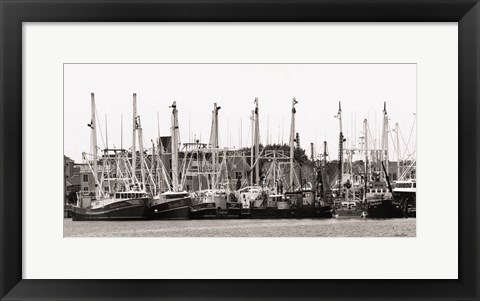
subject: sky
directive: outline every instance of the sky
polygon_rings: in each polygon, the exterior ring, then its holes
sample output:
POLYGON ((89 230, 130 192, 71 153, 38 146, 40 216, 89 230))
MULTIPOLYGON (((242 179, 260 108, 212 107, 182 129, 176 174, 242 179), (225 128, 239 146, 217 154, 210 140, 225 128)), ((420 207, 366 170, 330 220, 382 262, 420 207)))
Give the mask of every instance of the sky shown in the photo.
MULTIPOLYGON (((379 144, 383 114, 383 105, 386 101, 391 130, 398 122, 400 129, 400 157, 404 158, 416 149, 416 64, 64 64, 64 154, 81 163, 82 152, 90 152, 90 128, 86 126, 90 121, 90 94, 94 93, 99 122, 98 147, 104 148, 107 134, 109 147, 120 147, 122 142, 122 117, 123 121, 123 148, 130 148, 132 141, 132 94, 137 93, 137 108, 143 128, 144 146, 151 148, 151 139, 156 139, 159 127, 161 136, 170 136, 171 111, 170 106, 175 100, 177 104, 180 132, 180 141, 184 143, 198 139, 205 143, 209 141, 212 111, 214 102, 221 106, 219 113, 219 140, 221 147, 243 147, 251 145, 251 110, 255 109, 254 99, 258 97, 261 143, 289 143, 292 98, 296 98, 296 130, 299 134, 301 145, 310 155, 310 143, 315 143, 315 153, 323 152, 323 141, 327 141, 328 151, 332 160, 337 158, 339 125, 336 115, 341 101, 343 130, 347 139, 345 147, 359 146, 359 137, 363 136, 363 119, 368 119, 371 137, 379 144)), ((389 134, 390 160, 397 160, 396 135, 392 130, 389 134)))

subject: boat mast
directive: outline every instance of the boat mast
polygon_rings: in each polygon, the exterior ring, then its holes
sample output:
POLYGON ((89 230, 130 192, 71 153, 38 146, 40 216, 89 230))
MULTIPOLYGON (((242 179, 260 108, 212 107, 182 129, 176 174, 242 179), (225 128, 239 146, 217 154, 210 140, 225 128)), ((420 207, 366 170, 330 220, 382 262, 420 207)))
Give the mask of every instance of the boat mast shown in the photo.
POLYGON ((365 177, 364 182, 365 180, 365 184, 364 201, 365 199, 365 198, 367 190, 367 183, 369 179, 369 175, 368 171, 369 167, 369 155, 368 136, 368 123, 367 119, 364 119, 363 125, 364 129, 364 139, 365 159, 365 177))
POLYGON ((256 161, 255 168, 255 179, 256 185, 260 185, 259 165, 259 145, 260 141, 259 124, 259 115, 258 98, 255 98, 255 109, 254 114, 255 112, 255 119, 254 117, 255 123, 255 163, 256 161))
POLYGON ((157 178, 158 178, 157 168, 156 155, 155 143, 153 139, 151 140, 152 146, 152 163, 151 170, 150 174, 152 175, 151 180, 154 187, 154 193, 152 194, 156 195, 157 192, 156 183, 155 183, 157 178))
POLYGON ((97 197, 99 194, 103 196, 103 191, 98 180, 98 173, 97 169, 98 169, 97 165, 98 157, 97 143, 96 128, 96 111, 94 93, 91 93, 91 121, 88 125, 91 129, 91 149, 93 156, 93 175, 95 183, 96 183, 95 188, 95 196, 97 197))
POLYGON ((255 117, 254 110, 252 110, 250 119, 251 121, 251 138, 252 140, 250 158, 251 165, 250 178, 250 185, 253 185, 253 171, 254 157, 254 153, 255 137, 254 139, 255 133, 254 127, 255 129, 255 121, 254 123, 255 117))
POLYGON ((365 169, 366 181, 368 178, 368 174, 369 158, 369 154, 368 135, 368 123, 367 119, 364 119, 363 125, 364 127, 364 142, 365 160, 365 169))
POLYGON ((214 108, 212 112, 212 125, 210 141, 210 146, 212 149, 212 164, 213 168, 212 179, 212 185, 211 189, 215 189, 214 185, 216 184, 217 180, 217 168, 218 162, 217 149, 219 148, 218 129, 218 111, 222 108, 218 106, 217 107, 217 103, 214 103, 214 108))
MULTIPOLYGON (((386 102, 384 102, 384 107, 383 114, 384 114, 383 119, 382 140, 381 161, 386 163, 384 167, 386 170, 387 173, 388 171, 388 123, 388 116, 386 108, 386 102)), ((380 177, 384 179, 389 175, 385 173, 385 177, 380 177)))
MULTIPOLYGON (((159 117, 159 113, 157 110, 157 126, 158 146, 158 158, 157 169, 158 193, 162 193, 162 181, 160 171, 160 167, 162 170, 162 174, 164 177, 164 179, 166 179, 163 162, 163 147, 161 139, 160 124, 159 117)), ((157 156, 157 153, 154 152, 154 155, 157 156)))
POLYGON ((136 93, 133 93, 133 123, 132 144, 132 178, 135 184, 136 174, 136 136, 137 124, 136 120, 137 114, 137 102, 136 93))
POLYGON ((106 168, 107 176, 107 181, 109 192, 110 193, 112 192, 111 188, 110 173, 110 166, 111 166, 110 162, 110 158, 108 154, 109 149, 108 144, 108 135, 107 116, 105 113, 105 136, 106 142, 104 154, 104 163, 106 168))
POLYGON ((143 190, 145 190, 145 182, 146 184, 145 177, 144 158, 143 139, 143 132, 142 130, 140 116, 137 116, 137 120, 138 130, 137 135, 138 133, 138 138, 140 157, 141 174, 142 180, 141 187, 139 187, 143 190))
POLYGON ((176 101, 174 101, 170 108, 172 108, 171 125, 171 134, 172 140, 171 144, 172 158, 172 180, 173 190, 174 192, 178 192, 178 140, 177 142, 178 136, 177 138, 178 123, 177 114, 178 112, 176 108, 176 101))
POLYGON ((296 114, 295 104, 298 103, 294 97, 292 100, 291 119, 290 140, 290 188, 293 192, 294 188, 294 153, 295 145, 294 147, 295 137, 295 112, 296 114))
POLYGON ((322 196, 325 200, 325 186, 326 182, 324 178, 325 170, 326 170, 327 158, 327 141, 324 141, 323 144, 324 144, 323 159, 322 170, 321 174, 321 178, 322 186, 321 185, 322 191, 322 196))
POLYGON ((396 140, 397 156, 397 180, 399 180, 401 176, 401 168, 400 163, 401 159, 399 139, 399 125, 397 122, 395 125, 396 140))
POLYGON ((339 102, 339 108, 338 113, 336 116, 339 120, 339 147, 338 151, 339 167, 338 182, 339 190, 339 194, 340 194, 342 182, 343 170, 343 152, 344 142, 345 140, 343 134, 342 121, 342 117, 341 102, 339 102))

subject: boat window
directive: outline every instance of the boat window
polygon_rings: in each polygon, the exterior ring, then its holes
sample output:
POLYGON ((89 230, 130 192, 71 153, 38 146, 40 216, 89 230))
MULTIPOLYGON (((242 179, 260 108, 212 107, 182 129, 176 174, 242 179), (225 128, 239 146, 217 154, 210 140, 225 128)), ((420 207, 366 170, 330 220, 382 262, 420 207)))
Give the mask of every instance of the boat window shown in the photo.
POLYGON ((120 193, 116 193, 116 197, 115 195, 116 198, 121 198, 120 193))
POLYGON ((416 188, 416 183, 413 183, 413 188, 416 188))

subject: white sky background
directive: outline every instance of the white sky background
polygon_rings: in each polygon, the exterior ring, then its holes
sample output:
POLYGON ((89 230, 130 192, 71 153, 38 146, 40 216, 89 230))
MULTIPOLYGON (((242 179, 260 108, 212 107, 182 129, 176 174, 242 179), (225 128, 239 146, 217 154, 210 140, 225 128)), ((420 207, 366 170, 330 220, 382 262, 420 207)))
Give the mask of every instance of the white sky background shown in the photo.
MULTIPOLYGON (((132 94, 137 92, 138 113, 141 119, 146 149, 151 147, 150 140, 157 137, 157 110, 160 116, 160 130, 162 136, 170 135, 170 106, 175 99, 177 105, 182 143, 196 138, 208 144, 211 122, 211 113, 214 101, 220 106, 219 117, 220 145, 235 147, 251 145, 251 126, 249 117, 254 106, 254 98, 259 97, 261 142, 266 143, 268 130, 270 143, 289 142, 291 99, 297 98, 296 130, 300 135, 301 146, 310 154, 310 142, 316 143, 316 151, 321 152, 322 143, 326 139, 331 159, 337 159, 339 124, 334 117, 338 110, 338 101, 342 102, 344 134, 349 138, 362 136, 363 119, 368 118, 372 134, 380 138, 383 104, 386 100, 391 130, 398 121, 405 143, 409 139, 416 112, 416 64, 64 64, 64 153, 77 162, 81 162, 81 153, 90 151, 90 132, 87 124, 90 120, 90 93, 94 91, 101 131, 105 139, 105 114, 108 119, 108 135, 109 147, 120 147, 121 117, 123 113, 123 148, 130 148, 132 139, 132 94), (240 140, 240 125, 242 121, 242 136, 240 140)), ((396 160, 396 153, 391 139, 396 134, 390 133, 390 160, 396 160)), ((410 152, 416 148, 415 128, 408 148, 410 152)), ((105 147, 99 132, 98 143, 100 148, 105 147)), ((405 144, 400 137, 401 152, 405 154, 405 144)), ((348 139, 346 145, 351 147, 352 139, 348 139)))

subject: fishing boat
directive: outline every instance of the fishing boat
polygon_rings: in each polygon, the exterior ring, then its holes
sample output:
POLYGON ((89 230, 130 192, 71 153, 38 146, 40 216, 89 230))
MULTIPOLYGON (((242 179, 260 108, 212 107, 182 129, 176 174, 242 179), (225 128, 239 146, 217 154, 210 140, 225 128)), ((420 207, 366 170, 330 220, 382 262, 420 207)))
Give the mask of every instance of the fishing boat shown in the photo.
POLYGON ((201 219, 216 218, 218 214, 216 204, 211 190, 201 190, 193 193, 192 199, 192 203, 190 217, 192 219, 201 219))
MULTIPOLYGON (((405 217, 416 217, 416 189, 417 191, 416 182, 416 161, 414 153, 407 153, 406 159, 401 157, 400 147, 397 147, 397 171, 398 179, 393 184, 393 192, 396 200, 397 200, 403 205, 405 217)), ((396 123, 394 131, 396 134, 396 145, 399 146, 401 142, 399 138, 400 134, 399 124, 396 123)), ((406 145, 407 151, 408 149, 408 145, 406 145)))
POLYGON ((339 199, 335 201, 333 211, 332 213, 333 217, 338 218, 361 218, 365 216, 365 215, 364 211, 362 207, 362 203, 358 200, 351 200, 339 199))
POLYGON ((351 157, 347 158, 347 169, 344 165, 344 153, 347 152, 352 153, 356 151, 352 148, 352 149, 345 150, 344 145, 346 140, 343 134, 341 103, 339 101, 339 109, 337 114, 335 117, 339 119, 339 126, 340 130, 339 135, 339 148, 338 152, 339 156, 338 171, 338 178, 336 182, 336 188, 332 190, 335 194, 332 212, 332 216, 335 218, 361 218, 365 216, 362 203, 358 198, 357 187, 359 186, 353 183, 352 170, 348 168, 351 164, 351 157))
POLYGON ((232 195, 227 193, 225 190, 202 190, 194 193, 192 209, 191 216, 192 219, 211 218, 239 218, 241 214, 242 204, 235 199, 231 201, 232 195))
MULTIPOLYGON (((87 158, 87 154, 83 152, 83 157, 85 164, 89 167, 94 183, 95 187, 93 191, 83 191, 78 197, 78 202, 76 206, 72 206, 71 213, 73 221, 96 220, 131 219, 144 219, 147 206, 151 196, 145 192, 143 183, 137 183, 134 185, 116 185, 118 191, 107 192, 105 187, 109 187, 105 183, 110 184, 105 178, 103 170, 108 166, 106 155, 103 159, 101 171, 98 164, 97 132, 96 131, 97 123, 95 101, 93 92, 91 95, 91 121, 88 125, 91 130, 91 143, 93 159, 87 158), (99 178, 99 172, 100 170, 103 177, 99 178)), ((119 157, 116 157, 116 162, 115 166, 119 166, 119 157)), ((124 177, 121 181, 127 181, 124 177)))
POLYGON ((146 192, 136 191, 127 191, 123 192, 118 192, 114 193, 113 197, 93 198, 90 207, 84 208, 73 206, 71 213, 73 221, 96 220, 110 220, 133 219, 144 219, 148 202, 150 201, 150 197, 146 192))
POLYGON ((406 216, 412 217, 416 217, 416 179, 409 179, 407 180, 399 180, 395 182, 393 186, 393 190, 396 200, 401 203, 406 211, 406 216))
POLYGON ((205 157, 211 157, 203 167, 202 175, 206 176, 208 189, 196 191, 194 195, 191 218, 239 218, 241 214, 242 204, 238 202, 232 189, 231 188, 227 160, 228 159, 227 150, 219 148, 218 113, 221 107, 214 103, 212 115, 211 133, 209 143, 209 148, 202 151, 206 153, 205 157))
POLYGON ((190 215, 192 201, 189 193, 184 191, 165 191, 167 192, 159 193, 156 197, 155 195, 149 205, 148 214, 148 219, 188 219, 190 215))
POLYGON ((262 194, 262 187, 260 186, 248 186, 240 189, 235 192, 235 195, 237 200, 241 205, 241 216, 244 217, 249 217, 251 213, 251 209, 255 201, 260 199, 262 194))
POLYGON ((277 206, 277 202, 282 200, 283 196, 267 190, 268 189, 263 189, 260 196, 254 200, 250 204, 250 218, 272 218, 276 217, 277 206))
POLYGON ((179 185, 178 168, 178 112, 176 102, 171 105, 172 110, 171 121, 172 121, 171 130, 172 144, 171 142, 172 162, 172 175, 171 184, 168 185, 168 190, 163 192, 159 191, 153 198, 149 205, 148 214, 148 219, 189 219, 191 210, 192 202, 191 195, 187 192, 182 190, 179 185))
POLYGON ((372 179, 366 189, 365 198, 366 202, 367 214, 368 218, 390 218, 401 217, 405 215, 403 205, 399 200, 395 198, 391 183, 388 174, 386 164, 388 167, 388 121, 389 119, 387 114, 386 103, 384 103, 383 116, 383 125, 381 147, 376 154, 377 162, 371 162, 376 166, 380 165, 380 168, 375 168, 370 174, 367 170, 367 179, 372 179))
POLYGON ((367 213, 369 218, 391 218, 400 217, 404 216, 404 210, 401 202, 393 197, 393 193, 389 187, 385 182, 377 180, 370 183, 370 185, 366 193, 366 201, 367 213))
POLYGON ((361 218, 366 216, 364 208, 364 202, 359 198, 359 194, 357 193, 355 188, 353 188, 351 183, 348 179, 344 184, 341 189, 334 189, 335 196, 333 199, 332 217, 337 218, 361 218))

